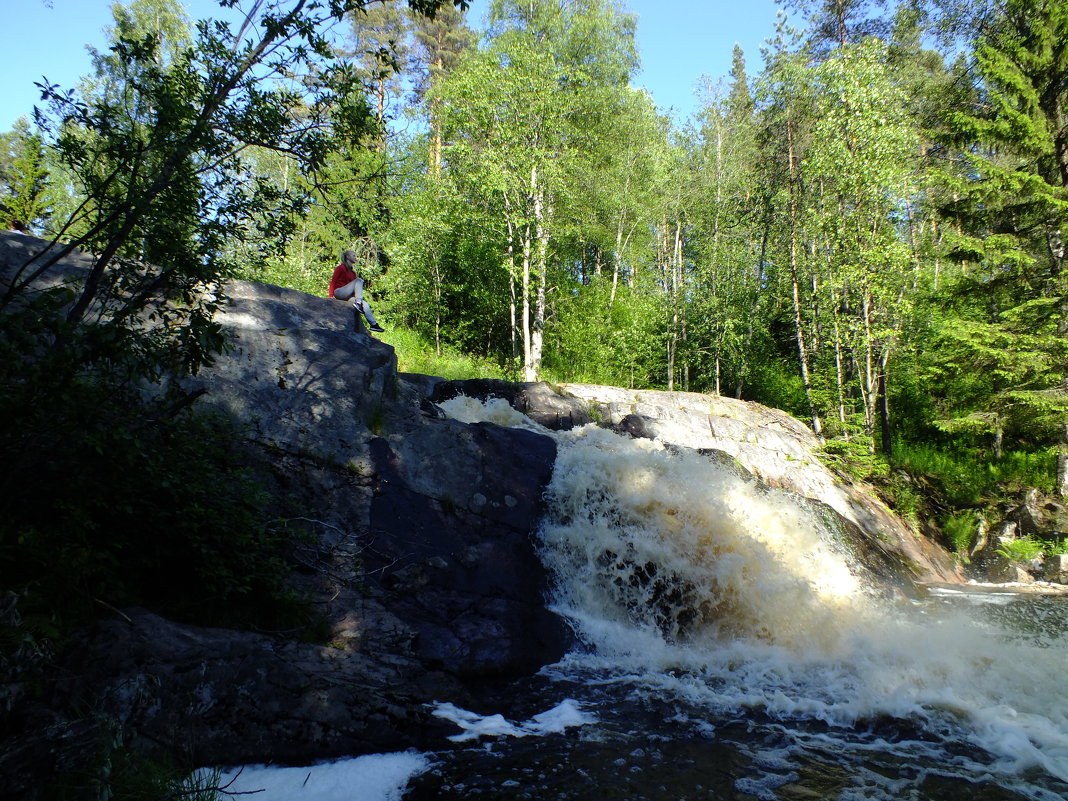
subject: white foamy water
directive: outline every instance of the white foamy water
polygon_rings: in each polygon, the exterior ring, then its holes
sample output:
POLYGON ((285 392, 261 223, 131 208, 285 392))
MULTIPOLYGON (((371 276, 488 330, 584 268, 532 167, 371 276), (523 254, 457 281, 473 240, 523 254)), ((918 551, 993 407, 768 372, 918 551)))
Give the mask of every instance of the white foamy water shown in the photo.
MULTIPOLYGON (((633 440, 592 426, 554 435, 560 448, 541 531, 542 557, 555 579, 553 608, 570 621, 585 645, 548 671, 559 676, 595 676, 598 683, 626 683, 637 693, 686 703, 678 724, 713 732, 720 721, 755 715, 783 723, 783 751, 751 754, 767 771, 738 781, 738 789, 768 799, 793 775, 790 765, 802 749, 851 761, 856 783, 836 799, 906 798, 931 772, 972 781, 991 779, 1027 798, 1058 799, 1035 775, 1068 781, 1068 695, 1062 691, 1068 663, 1068 645, 1062 636, 1032 640, 958 614, 941 613, 875 593, 818 516, 783 492, 769 491, 730 468, 691 451, 678 452, 647 440, 633 440), (866 751, 895 754, 897 759, 925 764, 906 782, 865 766, 866 751), (916 736, 888 742, 868 733, 886 718, 900 722, 916 736)), ((459 409, 467 421, 479 420, 476 402, 457 399, 446 413, 459 409)), ((488 411, 503 425, 517 413, 497 403, 488 411)))
POLYGON ((581 705, 572 699, 565 699, 562 703, 551 709, 536 715, 528 721, 518 724, 509 721, 501 714, 483 716, 448 703, 439 703, 433 712, 435 716, 455 723, 464 732, 448 737, 452 742, 464 742, 486 737, 516 737, 537 736, 563 732, 570 728, 586 725, 595 722, 595 718, 582 710, 581 705))
POLYGON ((202 786, 213 779, 222 792, 221 798, 248 797, 263 801, 400 801, 410 780, 428 769, 431 763, 426 756, 413 752, 375 754, 303 767, 287 767, 252 765, 224 770, 216 777, 206 770, 200 772, 198 785, 202 786))

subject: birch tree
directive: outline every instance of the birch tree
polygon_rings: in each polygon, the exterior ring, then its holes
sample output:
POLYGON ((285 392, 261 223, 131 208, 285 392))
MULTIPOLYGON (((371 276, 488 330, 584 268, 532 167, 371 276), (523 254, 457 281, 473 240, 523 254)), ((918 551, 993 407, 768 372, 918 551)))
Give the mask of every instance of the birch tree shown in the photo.
MULTIPOLYGON (((819 204, 813 210, 823 269, 822 285, 827 313, 833 315, 833 329, 828 335, 836 348, 847 347, 857 367, 865 435, 874 448, 876 429, 880 425, 884 452, 890 453, 890 440, 886 386, 890 359, 913 298, 911 273, 917 268, 895 222, 909 195, 909 180, 918 149, 918 136, 908 115, 904 95, 891 81, 886 68, 886 48, 879 40, 871 39, 857 45, 847 45, 814 69, 818 97, 812 144, 804 165, 811 185, 819 185, 819 204)), ((844 394, 840 367, 836 372, 839 398, 844 394)))

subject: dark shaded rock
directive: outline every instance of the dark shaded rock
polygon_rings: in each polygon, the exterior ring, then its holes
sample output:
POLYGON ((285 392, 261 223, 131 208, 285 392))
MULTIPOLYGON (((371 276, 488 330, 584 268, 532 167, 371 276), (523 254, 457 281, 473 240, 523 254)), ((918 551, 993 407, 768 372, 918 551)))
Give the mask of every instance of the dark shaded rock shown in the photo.
POLYGON ((528 538, 541 512, 541 490, 551 477, 557 447, 551 439, 531 432, 485 424, 468 425, 442 420, 440 426, 426 427, 422 436, 371 440, 371 456, 377 478, 371 506, 370 538, 375 545, 367 560, 368 575, 389 592, 389 607, 403 618, 417 622, 416 652, 430 663, 465 678, 532 671, 562 656, 570 639, 566 626, 543 606, 548 589, 546 573, 528 538), (434 486, 420 487, 433 475, 434 486))
MULTIPOLYGON (((143 610, 126 610, 79 633, 58 663, 62 674, 36 714, 9 713, 4 737, 33 742, 42 767, 74 737, 87 710, 119 728, 141 752, 181 755, 202 763, 303 762, 334 756, 426 746, 437 727, 426 706, 436 700, 465 703, 473 682, 528 674, 561 657, 571 641, 569 629, 544 606, 548 580, 531 543, 555 457, 555 444, 547 436, 485 424, 470 426, 442 418, 427 397, 441 380, 426 376, 398 376, 394 349, 353 327, 353 309, 345 303, 271 286, 235 280, 227 285, 228 303, 218 317, 233 347, 184 385, 203 396, 198 403, 224 412, 247 426, 247 441, 232 443, 266 483, 294 538, 294 585, 311 600, 321 619, 324 637, 314 644, 283 636, 181 625, 143 610)), ((44 243, 30 237, 0 237, 0 259, 22 260, 44 243)), ((77 254, 40 280, 50 284, 84 275, 87 257, 77 254)))
POLYGON ((621 419, 614 427, 617 432, 628 435, 635 438, 656 439, 655 427, 651 418, 638 414, 628 414, 621 419))
POLYGON ((442 382, 436 385, 430 398, 431 402, 438 403, 463 395, 484 401, 494 397, 504 399, 514 408, 550 430, 568 430, 593 422, 588 404, 578 398, 568 397, 556 391, 547 382, 534 382, 514 383, 496 379, 473 379, 442 382))
POLYGON ((393 638, 377 636, 377 647, 389 646, 389 655, 298 642, 254 633, 180 625, 143 610, 129 609, 127 619, 112 617, 76 638, 66 665, 70 677, 58 683, 60 696, 72 708, 97 708, 134 735, 130 745, 149 754, 184 753, 198 764, 237 764, 267 759, 293 763, 371 751, 424 747, 437 729, 425 705, 429 698, 465 696, 456 678, 425 669, 408 652, 404 640, 409 634, 399 621, 394 621, 393 638))

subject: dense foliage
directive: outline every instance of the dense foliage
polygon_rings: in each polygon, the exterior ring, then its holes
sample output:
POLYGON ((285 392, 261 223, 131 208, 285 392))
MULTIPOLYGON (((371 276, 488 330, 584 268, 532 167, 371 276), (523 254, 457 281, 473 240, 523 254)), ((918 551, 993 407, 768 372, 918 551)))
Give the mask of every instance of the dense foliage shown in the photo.
MULTIPOLYGON (((1068 150, 1063 123, 1066 3, 1056 1, 788 2, 801 31, 779 20, 755 77, 736 47, 730 74, 707 88, 704 109, 684 126, 659 114, 648 95, 629 86, 638 66, 635 19, 620 0, 488 2, 483 31, 471 29, 462 4, 447 4, 434 19, 418 14, 426 4, 296 3, 267 12, 237 36, 223 23, 191 25, 173 0, 137 0, 117 9, 110 48, 94 52, 95 73, 73 94, 43 86, 51 111, 3 136, 0 201, 11 224, 49 233, 103 255, 67 312, 68 330, 47 335, 81 357, 71 377, 108 365, 155 381, 164 361, 191 371, 221 345, 210 319, 216 281, 237 274, 320 292, 339 250, 353 248, 386 318, 428 340, 437 354, 452 348, 498 365, 500 374, 728 393, 785 408, 809 420, 836 452, 893 457, 894 445, 924 441, 983 460, 1014 450, 1056 455, 1068 406, 1068 320, 1063 237, 1068 150), (343 37, 328 42, 317 24, 344 16, 343 37), (146 337, 137 320, 148 309, 167 318, 146 337), (92 331, 91 347, 73 340, 92 331)), ((27 280, 48 269, 47 261, 24 272, 27 280)))

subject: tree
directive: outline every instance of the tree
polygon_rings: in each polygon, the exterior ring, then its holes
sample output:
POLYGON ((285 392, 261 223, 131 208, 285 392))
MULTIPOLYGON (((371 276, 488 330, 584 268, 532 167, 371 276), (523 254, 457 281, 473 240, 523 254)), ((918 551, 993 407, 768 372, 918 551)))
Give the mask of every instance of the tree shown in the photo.
POLYGON ((696 198, 691 214, 697 264, 693 290, 695 313, 691 321, 691 340, 695 343, 693 358, 709 378, 705 384, 720 394, 725 380, 734 383, 734 394, 740 398, 758 352, 757 344, 762 337, 760 311, 767 297, 764 291, 766 243, 762 215, 766 202, 758 170, 758 119, 746 72, 743 50, 735 45, 729 83, 725 93, 711 93, 700 118, 702 124, 692 148, 691 168, 696 198))
MULTIPOLYGON (((0 300, 0 414, 7 423, 0 434, 0 458, 7 467, 0 479, 0 552, 5 574, 25 579, 11 589, 33 594, 46 615, 58 601, 47 590, 87 600, 127 570, 122 548, 136 550, 128 530, 113 543, 111 522, 147 504, 152 515, 160 511, 178 548, 195 551, 209 539, 242 552, 243 531, 228 531, 228 521, 242 527, 251 524, 240 501, 218 490, 238 483, 196 484, 197 499, 176 490, 164 499, 126 490, 150 474, 156 493, 167 489, 166 460, 194 445, 210 460, 216 455, 197 438, 215 435, 233 453, 233 432, 211 425, 205 435, 179 423, 197 395, 183 392, 180 380, 218 353, 226 344, 212 314, 224 300, 223 281, 234 272, 232 240, 258 243, 263 251, 285 238, 303 190, 290 194, 252 174, 244 157, 251 144, 290 154, 308 171, 322 165, 341 133, 360 139, 366 115, 342 105, 349 126, 337 126, 335 95, 358 94, 351 70, 335 62, 323 31, 364 0, 322 4, 293 0, 285 4, 250 3, 244 23, 235 32, 226 23, 202 21, 195 41, 169 50, 158 29, 126 27, 120 10, 113 43, 97 77, 79 92, 43 86, 50 108, 35 115, 43 137, 76 188, 77 205, 69 219, 54 222, 55 238, 6 276, 0 300), (85 275, 64 276, 58 263, 77 247, 90 255, 85 275), (56 562, 86 567, 76 572, 85 582, 56 582, 56 562), (314 85, 281 82, 276 76, 300 76, 314 70, 320 78, 314 85), (208 501, 226 505, 219 515, 202 514, 208 501), (189 500, 188 508, 167 506, 176 496, 189 500), (53 489, 63 486, 71 492, 58 502, 53 489)), ((229 572, 219 596, 256 584, 229 572)), ((419 7, 430 10, 439 3, 419 0, 419 7)))
POLYGON ((23 118, 17 121, 11 132, 0 137, 0 160, 0 206, 8 227, 25 231, 38 231, 46 224, 51 214, 48 195, 49 185, 49 174, 45 161, 46 157, 41 136, 30 129, 28 121, 23 118))
POLYGON ((888 26, 882 17, 868 15, 873 9, 886 7, 887 0, 784 0, 784 4, 805 17, 809 27, 811 41, 818 52, 825 53, 836 48, 843 48, 850 43, 856 43, 868 36, 884 36, 888 26))
MULTIPOLYGON (((780 16, 778 35, 767 55, 765 72, 759 85, 759 97, 767 106, 763 119, 762 141, 768 152, 765 168, 769 172, 768 186, 775 194, 769 202, 783 211, 785 226, 775 230, 782 269, 789 286, 790 326, 808 413, 816 436, 823 436, 823 405, 818 397, 813 377, 813 347, 816 332, 805 294, 813 284, 808 257, 810 249, 805 247, 805 187, 801 165, 803 153, 811 138, 810 128, 813 120, 811 77, 806 67, 807 52, 790 52, 791 41, 797 37, 780 16)), ((770 225, 769 216, 764 219, 770 225)))
POLYGON ((407 19, 394 0, 373 5, 365 4, 353 11, 349 17, 351 23, 352 43, 346 55, 354 57, 359 67, 359 73, 372 99, 372 106, 379 133, 382 138, 376 149, 384 151, 388 131, 387 122, 391 102, 400 96, 402 91, 400 77, 406 67, 408 52, 406 41, 407 19))
MULTIPOLYGON (((414 80, 414 92, 416 100, 420 102, 427 98, 433 86, 448 75, 455 67, 462 52, 475 43, 475 33, 466 24, 464 11, 454 8, 443 8, 433 18, 418 14, 409 14, 414 41, 412 61, 417 70, 414 80)), ((442 136, 441 111, 435 98, 431 98, 426 111, 430 134, 429 168, 432 174, 437 174, 441 168, 443 140, 442 136)))
POLYGON ((501 248, 501 266, 509 281, 508 311, 515 357, 520 358, 527 380, 536 378, 543 354, 550 295, 562 270, 557 246, 569 226, 569 178, 588 147, 592 121, 606 108, 604 87, 622 88, 634 51, 633 39, 618 38, 633 30, 632 21, 609 4, 563 5, 553 2, 518 3, 501 1, 491 5, 492 37, 484 50, 466 53, 452 73, 430 97, 439 99, 445 112, 445 163, 462 193, 495 210, 498 220, 493 234, 501 248))
POLYGON ((936 361, 941 377, 951 370, 961 370, 970 380, 948 390, 943 425, 947 430, 990 434, 999 455, 1003 434, 1052 444, 1060 433, 1057 425, 1068 411, 1068 344, 1068 287, 1063 236, 1068 220, 1068 137, 1063 114, 1068 95, 1068 2, 1008 0, 975 45, 975 73, 981 92, 974 105, 947 113, 946 142, 954 158, 946 161, 946 181, 951 199, 944 211, 961 226, 947 237, 947 255, 962 265, 961 273, 946 291, 947 313, 941 320, 936 361))
POLYGON ((888 75, 886 47, 878 40, 870 39, 858 45, 849 45, 815 68, 818 96, 813 142, 805 164, 810 183, 819 186, 820 203, 814 216, 826 271, 821 282, 828 310, 834 315, 833 333, 836 349, 840 343, 850 350, 860 373, 859 387, 866 436, 874 447, 876 428, 881 416, 882 447, 888 455, 891 449, 886 388, 890 359, 912 300, 914 263, 896 224, 897 213, 907 200, 912 167, 918 152, 917 132, 907 113, 905 97, 888 75))

